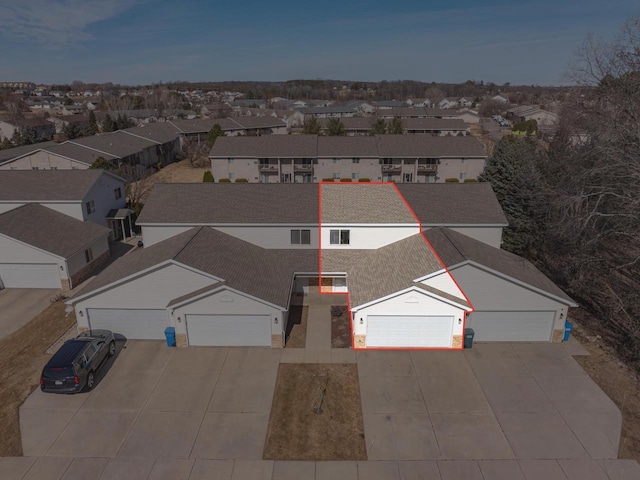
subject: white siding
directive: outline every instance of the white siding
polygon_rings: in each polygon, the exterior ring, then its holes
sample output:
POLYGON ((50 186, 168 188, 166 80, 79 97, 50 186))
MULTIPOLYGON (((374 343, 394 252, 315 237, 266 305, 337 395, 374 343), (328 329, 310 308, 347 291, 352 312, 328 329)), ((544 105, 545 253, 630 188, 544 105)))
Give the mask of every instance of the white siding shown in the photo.
POLYGON ((184 320, 185 315, 194 315, 198 314, 203 315, 211 314, 228 315, 268 315, 271 319, 271 323, 272 335, 281 335, 283 330, 283 319, 281 310, 275 308, 238 293, 224 289, 188 304, 177 307, 171 312, 172 323, 176 328, 176 333, 186 333, 186 328, 184 320))
POLYGON ((391 225, 381 226, 361 226, 345 225, 331 226, 331 224, 323 224, 322 229, 322 238, 321 240, 323 249, 376 249, 385 246, 416 234, 420 232, 418 225, 412 226, 395 226, 391 225), (330 230, 350 230, 350 245, 330 245, 330 230))
POLYGON ((142 237, 145 247, 148 247, 155 244, 191 229, 193 227, 185 226, 142 226, 142 237))
MULTIPOLYGON (((87 265, 85 253, 86 249, 82 249, 68 259, 67 262, 70 277, 87 265)), ((86 247, 92 249, 93 259, 95 260, 109 250, 108 237, 105 235, 86 247)))
MULTIPOLYGON (((64 268, 65 260, 54 255, 37 249, 0 234, 0 263, 22 263, 45 264, 55 264, 64 268)), ((62 278, 67 278, 65 272, 61 271, 62 278)))
POLYGON ((306 226, 270 226, 258 227, 254 226, 224 227, 213 227, 217 230, 240 239, 267 249, 275 249, 318 248, 318 228, 306 226), (302 230, 310 230, 310 245, 291 245, 291 229, 302 230))
POLYGON ((480 269, 471 265, 465 265, 451 271, 460 286, 467 295, 477 311, 555 311, 554 329, 564 329, 564 319, 560 319, 560 312, 566 318, 567 309, 566 305, 534 291, 480 269))
POLYGON ((107 174, 102 174, 95 183, 82 201, 84 219, 93 221, 107 227, 106 216, 111 209, 126 208, 126 197, 125 186, 123 182, 107 174), (84 205, 93 199, 95 206, 95 212, 87 215, 84 205), (115 189, 121 188, 121 199, 115 199, 115 189))
POLYGON ((448 272, 444 271, 441 273, 433 277, 427 279, 421 282, 427 285, 442 291, 449 294, 459 296, 463 298, 460 290, 451 276, 448 272))
POLYGON ((41 170, 48 170, 53 168, 61 170, 82 169, 88 169, 89 165, 81 162, 72 160, 46 151, 39 151, 14 160, 0 166, 0 170, 9 170, 13 169, 24 170, 31 170, 35 167, 41 170))
POLYGON ((355 335, 365 335, 367 330, 367 315, 391 315, 414 316, 426 315, 431 316, 453 316, 454 320, 453 335, 462 335, 464 312, 461 308, 450 305, 442 301, 417 291, 410 291, 367 307, 360 309, 354 308, 353 319, 354 317, 354 331, 355 335))
POLYGON ((503 227, 456 227, 452 226, 451 229, 455 231, 463 234, 482 242, 497 248, 500 248, 502 241, 502 235, 503 227))

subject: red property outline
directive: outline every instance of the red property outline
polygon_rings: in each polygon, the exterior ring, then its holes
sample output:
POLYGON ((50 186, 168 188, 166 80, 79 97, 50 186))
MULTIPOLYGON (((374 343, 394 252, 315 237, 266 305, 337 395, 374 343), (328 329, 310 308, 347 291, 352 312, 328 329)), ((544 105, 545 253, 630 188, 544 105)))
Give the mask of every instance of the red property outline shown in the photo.
POLYGON ((351 337, 351 347, 355 350, 460 350, 464 349, 464 331, 466 327, 467 314, 476 311, 472 303, 424 234, 422 227, 422 223, 398 188, 396 182, 326 182, 322 181, 318 183, 318 251, 319 283, 318 290, 320 295, 346 295, 347 303, 347 308, 349 313, 351 337), (356 347, 354 339, 355 336, 353 324, 354 319, 350 304, 350 296, 348 292, 322 292, 322 187, 324 184, 331 185, 342 185, 354 187, 356 185, 392 185, 396 193, 418 224, 419 232, 423 240, 447 274, 457 287, 471 308, 470 312, 463 311, 463 320, 462 324, 463 336, 463 340, 461 346, 456 348, 434 347, 378 347, 374 348, 356 347))

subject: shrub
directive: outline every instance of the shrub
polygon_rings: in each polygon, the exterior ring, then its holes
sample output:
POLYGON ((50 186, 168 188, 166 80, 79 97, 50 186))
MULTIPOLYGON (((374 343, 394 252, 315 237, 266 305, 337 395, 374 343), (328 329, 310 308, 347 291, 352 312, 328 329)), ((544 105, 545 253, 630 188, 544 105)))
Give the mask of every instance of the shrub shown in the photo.
POLYGON ((372 181, 368 178, 361 178, 357 181, 362 182, 369 182, 372 181))
POLYGON ((322 181, 325 182, 332 182, 335 180, 331 177, 327 178, 323 178, 322 181))
POLYGON ((235 180, 235 183, 248 183, 248 179, 244 178, 239 178, 235 180))
POLYGON ((352 182, 352 179, 350 178, 341 178, 340 181, 341 182, 345 183, 352 182))
POLYGON ((478 182, 477 179, 473 178, 468 178, 464 180, 464 183, 476 183, 478 182))
POLYGON ((231 183, 231 180, 228 178, 221 178, 220 180, 219 178, 219 183, 231 183))
POLYGON ((203 182, 214 182, 214 178, 211 171, 208 170, 204 172, 203 177, 203 182))
POLYGON ((446 178, 445 181, 445 183, 459 183, 459 179, 457 178, 446 178))

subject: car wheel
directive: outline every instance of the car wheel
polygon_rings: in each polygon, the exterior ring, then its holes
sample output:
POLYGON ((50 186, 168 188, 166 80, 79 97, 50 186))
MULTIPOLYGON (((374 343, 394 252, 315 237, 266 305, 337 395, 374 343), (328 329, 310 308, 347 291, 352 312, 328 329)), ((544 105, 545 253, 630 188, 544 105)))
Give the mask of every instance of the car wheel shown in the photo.
POLYGON ((86 390, 88 391, 92 389, 94 387, 95 383, 95 375, 93 371, 90 371, 87 376, 86 386, 86 390))
POLYGON ((111 357, 112 357, 115 355, 116 351, 116 346, 114 341, 111 341, 109 344, 108 356, 111 357))

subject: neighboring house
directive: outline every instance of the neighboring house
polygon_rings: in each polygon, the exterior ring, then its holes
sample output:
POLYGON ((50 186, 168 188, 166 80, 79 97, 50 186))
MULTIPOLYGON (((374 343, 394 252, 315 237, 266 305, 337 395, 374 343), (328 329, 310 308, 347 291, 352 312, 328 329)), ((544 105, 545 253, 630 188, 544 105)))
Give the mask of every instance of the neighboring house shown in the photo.
POLYGON ((399 108, 406 107, 406 104, 404 102, 396 100, 386 100, 384 101, 378 101, 374 102, 374 104, 377 110, 393 108, 399 108))
POLYGON ((431 108, 435 106, 436 105, 427 98, 410 98, 405 101, 405 102, 408 106, 416 108, 417 107, 424 107, 431 108))
MULTIPOLYGON (((305 118, 303 113, 298 110, 278 109, 243 108, 240 113, 241 113, 240 118, 248 116, 265 117, 271 116, 280 119, 286 123, 286 129, 289 130, 303 127, 305 118)), ((282 127, 276 127, 276 131, 272 133, 287 133, 282 131, 282 127)))
POLYGON ((347 178, 352 180, 367 179, 374 181, 394 181, 398 183, 429 183, 444 182, 446 178, 475 179, 482 173, 487 157, 485 150, 476 138, 466 136, 462 137, 419 135, 346 136, 338 137, 307 135, 274 135, 261 137, 222 137, 218 139, 209 154, 213 176, 218 181, 223 178, 234 179, 244 178, 250 182, 273 183, 307 183, 318 182, 328 178, 338 180, 347 178))
MULTIPOLYGON (((429 214, 434 196, 422 197, 418 191, 443 190, 449 187, 470 197, 471 212, 467 214, 455 205, 439 205, 440 213, 452 208, 449 223, 465 228, 470 216, 490 211, 486 224, 504 217, 489 185, 415 185, 410 200, 394 184, 249 185, 186 184, 157 184, 139 219, 146 247, 116 261, 68 303, 75 308, 79 329, 108 328, 129 338, 162 339, 165 327, 175 327, 178 346, 198 345, 283 347, 292 293, 304 293, 317 285, 324 293, 348 293, 353 348, 423 348, 462 349, 464 327, 474 325, 483 341, 561 341, 568 307, 576 304, 529 262, 442 226, 426 227, 419 211, 429 214), (489 199, 487 209, 477 206, 489 199), (501 298, 501 288, 509 293, 501 298)), ((452 200, 449 192, 441 200, 452 200)))
POLYGON ((64 128, 71 124, 76 125, 80 131, 85 130, 89 125, 89 120, 87 116, 79 114, 72 115, 54 116, 47 118, 47 120, 55 125, 55 133, 59 134, 63 133, 64 128))
POLYGON ((23 155, 37 150, 41 148, 50 146, 57 145, 57 143, 53 141, 48 141, 44 142, 40 142, 35 144, 24 145, 7 149, 0 149, 0 169, 2 169, 2 165, 14 159, 23 155))
POLYGON ((35 141, 37 142, 51 140, 55 132, 55 126, 43 118, 25 118, 18 121, 10 121, 8 120, 0 121, 0 138, 7 138, 11 139, 15 132, 27 129, 29 129, 33 132, 35 141))
MULTIPOLYGON (((370 135, 374 123, 374 119, 370 117, 348 117, 340 120, 343 125, 348 136, 366 135, 370 135)), ((321 133, 327 133, 329 119, 323 118, 318 120, 318 121, 321 126, 321 133)))
POLYGON ((167 122, 176 128, 179 134, 187 141, 199 143, 206 141, 209 132, 214 125, 218 124, 227 136, 235 136, 239 135, 256 136, 286 133, 287 125, 283 120, 272 116, 247 116, 245 117, 237 117, 184 120, 175 120, 167 122))
POLYGON ((38 204, 80 221, 90 221, 111 229, 111 239, 122 237, 122 222, 116 222, 110 218, 113 211, 126 208, 125 189, 125 180, 107 171, 96 169, 86 169, 84 170, 50 170, 0 171, 0 213, 7 212, 27 204, 38 204))
POLYGON ((355 109, 347 106, 338 106, 334 105, 330 106, 307 107, 299 110, 306 116, 314 116, 318 118, 346 118, 355 116, 357 112, 355 109))
POLYGON ((539 125, 550 125, 548 126, 556 125, 558 121, 558 116, 551 112, 539 108, 535 106, 520 106, 507 110, 507 118, 515 124, 516 123, 531 120, 536 120, 539 125))
POLYGON ((354 109, 359 113, 364 114, 371 114, 375 112, 376 108, 370 103, 363 100, 354 100, 345 103, 345 106, 354 109))
POLYGON ((446 97, 437 104, 438 108, 444 109, 459 108, 468 107, 472 107, 474 103, 474 99, 470 97, 446 97))
POLYGON ((62 108, 62 114, 65 115, 69 115, 82 114, 86 112, 87 108, 83 105, 64 105, 62 108))
POLYGON ((419 118, 404 118, 403 123, 405 133, 412 134, 429 134, 441 136, 452 135, 458 135, 462 136, 468 134, 468 127, 462 119, 419 118))
POLYGON ((267 101, 260 99, 235 99, 231 104, 232 110, 238 111, 242 108, 246 107, 257 108, 267 108, 267 101))
POLYGON ((461 120, 467 124, 476 124, 480 122, 480 116, 477 111, 467 108, 463 108, 456 111, 454 118, 461 120))
POLYGON ((424 108, 412 107, 395 107, 383 109, 377 112, 377 117, 385 119, 400 118, 427 118, 427 113, 424 108))
POLYGON ((509 103, 509 99, 499 94, 498 94, 494 96, 489 100, 492 100, 496 102, 501 104, 505 104, 509 103))
POLYGON ((91 275, 93 271, 107 262, 110 257, 108 239, 110 230, 93 222, 85 222, 36 203, 28 203, 0 214, 0 288, 43 288, 68 290, 77 286, 91 275))

